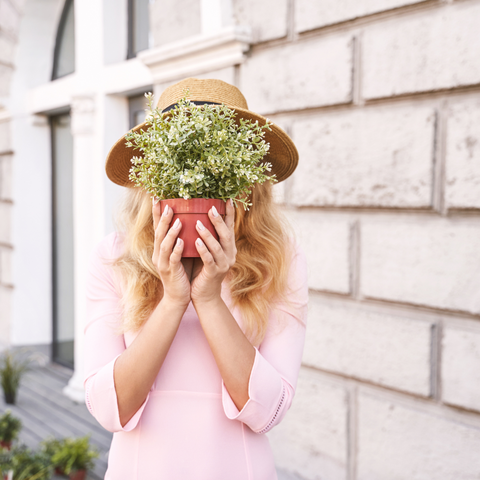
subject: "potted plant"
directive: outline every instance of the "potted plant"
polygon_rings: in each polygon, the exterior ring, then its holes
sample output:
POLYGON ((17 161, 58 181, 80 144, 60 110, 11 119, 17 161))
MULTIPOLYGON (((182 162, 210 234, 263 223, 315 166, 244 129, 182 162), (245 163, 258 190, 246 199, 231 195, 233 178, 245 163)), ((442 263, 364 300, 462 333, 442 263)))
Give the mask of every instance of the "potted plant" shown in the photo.
POLYGON ((10 450, 12 442, 17 438, 20 431, 22 427, 22 423, 20 419, 12 415, 10 409, 7 409, 4 414, 0 418, 0 446, 9 450, 10 450))
POLYGON ((65 438, 59 450, 54 453, 50 460, 52 464, 59 467, 68 475, 71 480, 84 480, 87 470, 94 468, 94 459, 99 457, 99 453, 96 447, 91 447, 89 442, 90 434, 79 438, 65 438))
POLYGON ((131 131, 126 136, 126 145, 142 151, 144 156, 133 156, 129 179, 161 201, 162 212, 167 203, 174 211, 173 222, 180 217, 182 228, 179 237, 184 240, 183 257, 199 257, 194 242, 198 236, 194 225, 199 219, 218 240, 216 232, 207 215, 211 207, 215 206, 220 215, 225 215, 225 201, 232 199, 236 207, 238 201, 248 210, 249 206, 248 198, 255 183, 262 183, 267 180, 276 181, 275 176, 266 174, 271 170, 271 163, 262 161, 269 149, 269 144, 263 139, 266 129, 271 130, 269 121, 263 126, 244 118, 236 119, 237 112, 223 104, 213 104, 197 105, 187 99, 188 92, 178 101, 175 107, 165 113, 153 107, 153 94, 146 94, 148 105, 145 130, 131 131))
POLYGON ((0 478, 3 480, 12 480, 13 476, 12 463, 12 451, 5 449, 0 451, 0 478))
POLYGON ((7 351, 3 353, 0 363, 0 378, 6 404, 16 404, 16 398, 20 382, 22 375, 29 369, 30 359, 21 359, 17 358, 18 352, 7 351))
POLYGON ((33 451, 26 447, 23 443, 22 445, 12 448, 11 454, 8 461, 9 475, 15 480, 50 480, 53 472, 52 466, 47 456, 40 452, 33 451))
POLYGON ((49 458, 54 468, 54 473, 57 475, 65 475, 64 469, 62 464, 57 464, 52 460, 55 454, 63 448, 65 443, 65 439, 58 439, 52 436, 50 436, 40 442, 40 450, 43 454, 49 458))

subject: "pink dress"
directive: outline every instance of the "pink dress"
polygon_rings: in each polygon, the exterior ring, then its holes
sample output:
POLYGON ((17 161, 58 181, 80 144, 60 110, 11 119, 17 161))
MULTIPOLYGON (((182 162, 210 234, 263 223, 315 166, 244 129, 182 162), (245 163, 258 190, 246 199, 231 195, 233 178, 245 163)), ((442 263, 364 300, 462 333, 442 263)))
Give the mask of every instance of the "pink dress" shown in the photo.
MULTIPOLYGON (((255 358, 249 382, 249 399, 241 411, 236 408, 224 384, 196 312, 190 302, 167 356, 144 402, 123 428, 120 423, 113 373, 114 364, 117 358, 135 340, 136 332, 117 336, 112 329, 119 321, 119 298, 121 287, 112 268, 102 262, 102 258, 110 259, 119 255, 122 247, 121 235, 113 232, 100 241, 91 256, 87 281, 87 317, 84 332, 84 383, 87 407, 91 413, 106 430, 114 433, 109 453, 106 480, 273 480, 277 478, 272 452, 266 433, 281 421, 292 403, 301 362, 305 336, 305 329, 294 316, 306 322, 308 295, 306 258, 297 244, 288 281, 293 292, 289 295, 293 308, 280 305, 271 310, 267 335, 255 353, 255 358), (285 326, 279 329, 279 322, 285 326)), ((222 288, 222 297, 228 306, 232 301, 225 283, 222 288)), ((241 315, 237 309, 230 310, 241 327, 241 315)))

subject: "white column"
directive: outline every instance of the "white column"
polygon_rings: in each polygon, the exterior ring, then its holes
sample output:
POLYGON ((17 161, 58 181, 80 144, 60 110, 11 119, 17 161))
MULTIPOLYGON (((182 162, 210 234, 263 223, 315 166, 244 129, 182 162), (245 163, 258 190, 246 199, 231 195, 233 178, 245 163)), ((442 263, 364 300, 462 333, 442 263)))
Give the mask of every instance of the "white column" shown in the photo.
POLYGON ((64 393, 74 400, 79 402, 84 401, 83 376, 83 343, 86 314, 86 277, 89 258, 95 245, 104 234, 104 220, 103 209, 104 199, 102 169, 96 150, 96 145, 98 141, 96 137, 96 104, 94 95, 88 96, 84 95, 72 98, 72 134, 74 139, 73 168, 74 175, 73 184, 74 247, 75 256, 74 263, 75 306, 74 310, 75 322, 74 358, 75 367, 74 374, 65 388, 64 393))
POLYGON ((96 0, 83 0, 75 3, 76 55, 76 76, 71 106, 72 130, 74 148, 73 157, 73 204, 74 226, 74 270, 75 302, 74 311, 75 325, 74 358, 75 369, 72 377, 63 392, 74 401, 84 402, 83 373, 83 342, 86 313, 86 278, 88 263, 92 250, 105 233, 104 217, 103 146, 103 111, 102 72, 104 55, 103 2, 96 0))

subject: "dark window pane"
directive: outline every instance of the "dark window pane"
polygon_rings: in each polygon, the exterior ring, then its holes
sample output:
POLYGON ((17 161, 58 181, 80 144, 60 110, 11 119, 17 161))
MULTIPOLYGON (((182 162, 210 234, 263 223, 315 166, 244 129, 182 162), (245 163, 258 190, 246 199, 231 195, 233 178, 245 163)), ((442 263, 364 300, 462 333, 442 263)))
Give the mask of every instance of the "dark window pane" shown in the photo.
POLYGON ((129 45, 128 58, 135 57, 137 53, 148 48, 149 44, 149 0, 129 0, 129 45))
POLYGON ((66 0, 57 33, 54 57, 54 65, 52 79, 54 79, 73 73, 75 70, 75 40, 74 17, 74 0, 66 0))
POLYGON ((74 261, 73 228, 73 140, 70 128, 70 114, 66 114, 51 117, 52 141, 52 206, 53 228, 52 234, 53 292, 53 361, 57 362, 69 367, 73 367, 74 359, 74 261))
POLYGON ((145 110, 147 107, 147 100, 143 94, 129 97, 129 127, 130 129, 134 127, 139 124, 144 122, 146 114, 145 110))

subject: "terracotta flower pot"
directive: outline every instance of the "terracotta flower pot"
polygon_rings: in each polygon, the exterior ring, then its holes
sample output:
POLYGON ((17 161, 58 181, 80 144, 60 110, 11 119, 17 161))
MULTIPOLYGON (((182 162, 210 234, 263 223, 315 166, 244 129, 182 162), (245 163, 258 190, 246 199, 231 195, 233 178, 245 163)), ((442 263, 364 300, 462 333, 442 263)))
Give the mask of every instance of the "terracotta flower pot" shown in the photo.
POLYGON ((86 470, 84 469, 80 470, 75 470, 74 472, 70 473, 69 478, 71 480, 85 480, 86 476, 86 470))
POLYGON ((0 446, 7 449, 8 450, 12 449, 11 448, 11 444, 12 442, 10 441, 6 442, 8 441, 0 440, 0 446))
POLYGON ((166 205, 170 206, 174 213, 170 227, 179 218, 182 224, 182 228, 178 237, 184 241, 184 247, 182 257, 187 258, 196 257, 200 257, 195 245, 195 241, 199 236, 196 227, 197 220, 200 220, 203 224, 217 240, 219 239, 215 229, 208 216, 208 212, 214 205, 220 215, 224 218, 226 213, 226 205, 224 201, 220 199, 208 199, 198 198, 185 200, 181 198, 176 199, 160 200, 162 214, 166 205))

